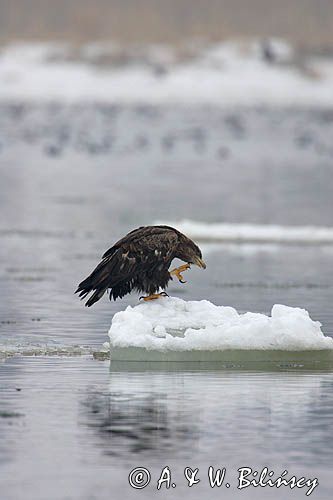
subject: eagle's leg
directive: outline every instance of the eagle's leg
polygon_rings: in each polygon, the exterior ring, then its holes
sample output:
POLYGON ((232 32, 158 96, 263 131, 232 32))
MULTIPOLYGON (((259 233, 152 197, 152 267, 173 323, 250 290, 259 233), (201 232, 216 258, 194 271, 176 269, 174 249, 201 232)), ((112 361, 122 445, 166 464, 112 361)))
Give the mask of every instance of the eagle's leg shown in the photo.
POLYGON ((168 297, 168 294, 166 292, 163 292, 159 293, 151 294, 148 296, 142 296, 138 299, 140 300, 143 299, 144 301, 148 301, 155 300, 161 297, 168 297))
POLYGON ((183 265, 170 271, 170 275, 172 276, 175 275, 181 283, 186 283, 186 279, 185 281, 181 273, 184 271, 188 270, 191 267, 189 263, 187 263, 183 265))

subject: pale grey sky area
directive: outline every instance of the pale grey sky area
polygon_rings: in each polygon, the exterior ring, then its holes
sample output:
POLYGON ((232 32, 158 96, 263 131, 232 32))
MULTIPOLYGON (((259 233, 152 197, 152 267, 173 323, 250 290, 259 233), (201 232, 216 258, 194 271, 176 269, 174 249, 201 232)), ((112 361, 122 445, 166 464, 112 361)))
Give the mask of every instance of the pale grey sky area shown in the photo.
POLYGON ((177 43, 190 38, 202 38, 214 41, 232 37, 275 36, 286 38, 298 45, 324 49, 333 46, 333 0, 93 0, 0 0, 0 41, 5 42, 15 39, 38 40, 62 39, 79 42, 102 39, 111 39, 126 43, 141 42, 160 42, 177 43))

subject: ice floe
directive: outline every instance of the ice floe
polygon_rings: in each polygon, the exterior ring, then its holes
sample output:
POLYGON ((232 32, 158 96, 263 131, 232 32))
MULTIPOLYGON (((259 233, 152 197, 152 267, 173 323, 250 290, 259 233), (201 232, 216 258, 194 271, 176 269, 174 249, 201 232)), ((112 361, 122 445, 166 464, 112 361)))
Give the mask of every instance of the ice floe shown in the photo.
POLYGON ((333 227, 307 226, 292 226, 270 225, 232 223, 220 223, 198 222, 190 220, 182 220, 177 222, 175 221, 157 222, 174 227, 188 236, 198 241, 215 242, 239 242, 262 243, 306 243, 311 244, 324 243, 333 244, 333 227))
POLYGON ((0 361, 13 356, 46 356, 63 357, 86 356, 92 356, 98 359, 106 359, 109 357, 110 347, 109 342, 105 342, 102 346, 76 345, 68 345, 55 343, 51 344, 46 342, 44 343, 37 343, 29 342, 16 343, 9 341, 5 342, 0 340, 0 361))
POLYGON ((279 350, 294 351, 317 350, 333 350, 333 339, 322 334, 320 322, 312 320, 306 310, 278 304, 274 305, 270 317, 264 314, 248 312, 240 315, 233 307, 215 305, 207 300, 195 301, 186 301, 173 297, 165 297, 156 301, 146 302, 133 307, 129 306, 123 311, 116 313, 113 318, 111 327, 109 332, 112 357, 112 349, 119 348, 143 348, 147 350, 168 351, 182 351, 203 350, 207 351, 240 350, 279 350))

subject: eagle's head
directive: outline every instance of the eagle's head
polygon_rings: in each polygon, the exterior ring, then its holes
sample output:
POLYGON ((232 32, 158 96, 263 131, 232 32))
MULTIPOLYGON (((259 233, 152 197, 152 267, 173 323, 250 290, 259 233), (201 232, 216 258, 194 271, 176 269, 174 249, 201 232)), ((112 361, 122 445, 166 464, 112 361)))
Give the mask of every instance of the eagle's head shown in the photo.
POLYGON ((177 251, 177 257, 186 262, 190 264, 194 264, 201 268, 205 269, 206 265, 202 258, 202 254, 200 248, 190 239, 183 235, 179 243, 177 251))

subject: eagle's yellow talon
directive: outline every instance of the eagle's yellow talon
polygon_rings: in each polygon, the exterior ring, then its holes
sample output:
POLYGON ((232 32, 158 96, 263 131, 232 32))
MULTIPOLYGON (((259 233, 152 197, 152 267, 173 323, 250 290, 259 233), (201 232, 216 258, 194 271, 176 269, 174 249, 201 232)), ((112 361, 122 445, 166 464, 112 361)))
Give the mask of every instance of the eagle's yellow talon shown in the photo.
POLYGON ((184 283, 182 284, 186 283, 186 279, 185 281, 181 273, 191 267, 189 263, 188 263, 176 268, 169 272, 171 276, 174 275, 178 278, 179 282, 184 283))

